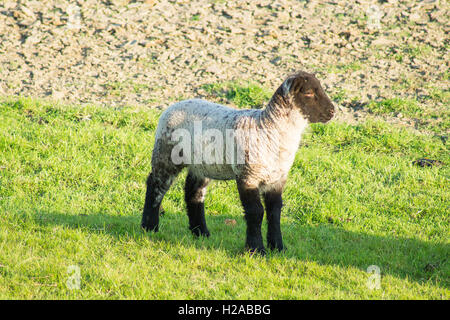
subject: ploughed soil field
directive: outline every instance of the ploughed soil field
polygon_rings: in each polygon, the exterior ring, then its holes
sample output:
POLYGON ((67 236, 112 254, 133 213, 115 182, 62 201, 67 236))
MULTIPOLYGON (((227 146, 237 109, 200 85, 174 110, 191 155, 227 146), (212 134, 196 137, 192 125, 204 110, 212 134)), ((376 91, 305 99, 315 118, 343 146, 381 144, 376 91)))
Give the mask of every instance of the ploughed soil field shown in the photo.
POLYGON ((448 2, 435 0, 417 1, 218 1, 135 1, 119 0, 97 1, 5 1, 0 1, 0 96, 28 96, 80 104, 86 103, 113 106, 138 105, 163 108, 180 99, 202 97, 221 102, 229 96, 207 90, 212 85, 232 83, 253 83, 272 93, 287 75, 298 70, 314 72, 341 110, 339 117, 346 121, 354 121, 372 115, 382 116, 390 121, 441 134, 448 133, 449 71, 448 2))

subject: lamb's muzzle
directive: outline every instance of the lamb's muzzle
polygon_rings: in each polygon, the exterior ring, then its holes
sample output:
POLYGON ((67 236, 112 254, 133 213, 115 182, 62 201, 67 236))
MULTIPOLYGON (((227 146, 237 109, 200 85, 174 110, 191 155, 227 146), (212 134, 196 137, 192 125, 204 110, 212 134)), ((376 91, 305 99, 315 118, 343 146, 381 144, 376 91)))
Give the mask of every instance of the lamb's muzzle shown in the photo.
POLYGON ((247 223, 247 233, 246 246, 253 251, 264 252, 261 228, 264 211, 260 198, 261 192, 266 206, 268 226, 267 240, 270 248, 282 250, 283 245, 280 227, 280 217, 282 204, 281 195, 302 134, 308 123, 329 121, 334 115, 335 108, 314 75, 303 71, 288 77, 276 91, 265 109, 261 110, 239 110, 198 99, 186 100, 173 104, 161 115, 157 129, 152 157, 152 171, 148 178, 144 210, 142 220, 142 227, 148 230, 158 231, 159 222, 159 209, 162 199, 175 178, 183 168, 187 167, 189 171, 185 187, 185 198, 191 231, 196 235, 209 236, 204 213, 204 196, 209 179, 236 180, 247 223), (242 153, 230 158, 227 141, 229 132, 233 133, 231 149, 242 153), (179 141, 189 136, 189 141, 179 141), (210 155, 198 154, 198 150, 210 155))

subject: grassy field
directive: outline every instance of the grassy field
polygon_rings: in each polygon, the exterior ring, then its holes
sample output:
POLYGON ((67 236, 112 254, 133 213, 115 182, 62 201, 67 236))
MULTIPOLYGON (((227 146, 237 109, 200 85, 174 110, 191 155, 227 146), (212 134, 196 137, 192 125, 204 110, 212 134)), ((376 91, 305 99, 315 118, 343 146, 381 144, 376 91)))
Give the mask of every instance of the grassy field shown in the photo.
MULTIPOLYGON (((0 299, 7 299, 118 299, 412 299, 449 299, 450 272, 449 259, 449 150, 443 139, 373 121, 355 125, 336 123, 313 125, 305 135, 290 175, 284 197, 282 228, 287 251, 283 253, 270 252, 266 257, 252 256, 244 251, 245 223, 234 182, 212 182, 206 197, 207 222, 212 236, 208 239, 195 239, 189 231, 182 190, 185 174, 179 177, 163 202, 166 214, 161 218, 160 233, 152 234, 144 233, 139 227, 155 129, 160 111, 140 108, 110 109, 92 106, 64 106, 27 99, 11 98, 0 101, 0 299), (373 275, 366 270, 371 265, 378 266, 381 272, 380 289, 369 289, 368 283, 373 275), (80 269, 80 289, 69 289, 67 282, 72 275, 68 268, 74 265, 80 269), (415 160, 423 157, 440 160, 444 165, 424 168, 411 164, 415 160), (225 223, 226 219, 236 219, 235 225, 225 223)), ((253 103, 238 91, 223 97, 238 100, 242 106, 253 103)), ((373 105, 379 110, 394 103, 373 105)), ((249 89, 264 97, 264 91, 249 89)))

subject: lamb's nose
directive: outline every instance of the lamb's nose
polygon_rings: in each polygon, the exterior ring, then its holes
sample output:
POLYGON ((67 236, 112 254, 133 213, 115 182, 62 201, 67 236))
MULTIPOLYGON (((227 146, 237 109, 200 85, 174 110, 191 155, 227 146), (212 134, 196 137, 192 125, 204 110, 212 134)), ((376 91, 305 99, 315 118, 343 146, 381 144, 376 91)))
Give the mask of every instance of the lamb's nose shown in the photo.
POLYGON ((335 105, 333 104, 331 104, 330 113, 332 115, 334 115, 337 111, 337 109, 335 105))

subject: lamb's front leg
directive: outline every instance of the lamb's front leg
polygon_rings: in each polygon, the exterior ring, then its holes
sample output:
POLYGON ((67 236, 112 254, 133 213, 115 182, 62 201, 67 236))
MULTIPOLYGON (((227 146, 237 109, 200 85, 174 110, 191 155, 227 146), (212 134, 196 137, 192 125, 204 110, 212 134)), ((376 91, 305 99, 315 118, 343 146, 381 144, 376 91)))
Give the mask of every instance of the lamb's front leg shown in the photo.
POLYGON ((273 190, 264 193, 263 195, 266 208, 268 225, 267 239, 269 248, 272 250, 275 249, 281 251, 284 249, 280 225, 280 220, 282 204, 282 190, 273 190))
POLYGON ((261 227, 264 213, 264 209, 262 204, 260 200, 260 196, 258 188, 250 188, 246 186, 244 182, 237 181, 237 183, 240 199, 242 203, 244 209, 245 217, 247 223, 246 246, 251 252, 257 252, 261 254, 265 254, 265 250, 262 236, 261 231, 261 227))

